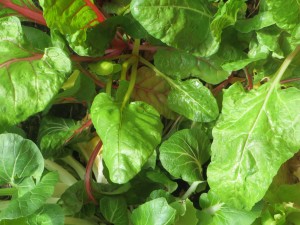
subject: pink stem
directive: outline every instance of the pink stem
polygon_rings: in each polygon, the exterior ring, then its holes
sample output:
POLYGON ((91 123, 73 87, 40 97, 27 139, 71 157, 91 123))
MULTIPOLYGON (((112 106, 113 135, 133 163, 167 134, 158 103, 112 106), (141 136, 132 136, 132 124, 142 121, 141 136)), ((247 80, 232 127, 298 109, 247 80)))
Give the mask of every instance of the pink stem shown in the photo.
POLYGON ((16 62, 27 61, 32 61, 41 59, 44 56, 41 54, 36 54, 33 56, 22 58, 15 58, 7 61, 1 64, 0 63, 0 68, 8 66, 11 66, 9 65, 16 62))
POLYGON ((84 0, 87 6, 88 6, 96 13, 97 17, 97 19, 100 23, 106 20, 105 16, 103 14, 96 6, 97 5, 95 5, 89 0, 84 0))

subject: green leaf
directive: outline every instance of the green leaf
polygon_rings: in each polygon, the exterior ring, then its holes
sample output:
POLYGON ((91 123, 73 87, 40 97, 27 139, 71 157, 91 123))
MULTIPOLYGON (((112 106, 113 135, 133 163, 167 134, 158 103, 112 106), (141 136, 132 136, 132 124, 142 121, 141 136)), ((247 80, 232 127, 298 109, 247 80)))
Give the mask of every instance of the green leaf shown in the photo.
POLYGON ((38 210, 54 192, 54 187, 58 180, 58 173, 50 172, 44 176, 38 184, 32 189, 20 197, 11 200, 7 208, 6 208, 0 212, 0 220, 9 219, 14 219, 27 216, 32 214, 38 210))
POLYGON ((198 221, 197 217, 196 215, 197 211, 193 205, 193 203, 188 199, 184 201, 185 212, 184 215, 180 216, 176 222, 175 221, 175 225, 196 225, 198 221))
POLYGON ((8 183, 13 186, 19 183, 20 178, 32 177, 39 180, 41 176, 44 169, 44 160, 37 146, 30 140, 25 139, 17 134, 0 134, 0 156, 1 154, 0 163, 0 183, 3 184, 8 183))
POLYGON ((170 179, 164 172, 157 168, 156 169, 152 171, 152 170, 146 172, 146 177, 152 181, 163 185, 167 191, 168 190, 171 193, 175 191, 178 187, 178 184, 170 179))
POLYGON ((132 98, 137 101, 143 101, 153 106, 159 113, 167 118, 174 119, 176 115, 173 111, 168 108, 166 104, 167 102, 167 97, 170 90, 170 87, 166 81, 162 78, 156 75, 154 71, 147 67, 142 67, 138 69, 138 74, 134 89, 132 94, 132 98))
POLYGON ((133 102, 121 110, 121 103, 115 102, 113 100, 110 96, 105 93, 100 93, 95 99, 91 108, 91 117, 94 125, 103 143, 103 159, 109 171, 110 179, 116 183, 125 183, 135 176, 141 169, 153 152, 156 147, 161 141, 162 124, 159 115, 152 106, 142 102, 133 102))
POLYGON ((58 1, 54 0, 44 0, 40 2, 43 9, 44 18, 46 19, 47 25, 50 28, 59 30, 65 37, 69 43, 70 47, 78 54, 84 56, 99 56, 104 54, 104 50, 108 47, 109 41, 113 38, 114 34, 114 28, 107 30, 109 21, 99 24, 100 19, 95 11, 91 7, 86 4, 86 1, 82 0, 73 1, 73 0, 58 1))
POLYGON ((266 0, 269 10, 272 14, 274 20, 279 27, 286 30, 291 31, 299 24, 300 20, 300 5, 298 0, 280 0, 274 1, 270 0, 266 0))
POLYGON ((216 52, 218 48, 218 44, 212 35, 209 27, 212 20, 212 13, 209 11, 207 2, 202 0, 201 1, 187 0, 183 1, 179 0, 170 1, 162 0, 133 0, 131 3, 131 12, 133 16, 152 36, 173 47, 181 49, 199 56, 209 56, 216 52))
POLYGON ((218 116, 219 112, 218 107, 216 100, 213 96, 209 89, 202 84, 198 79, 194 79, 183 81, 171 80, 170 78, 169 83, 171 85, 172 89, 168 97, 168 106, 174 111, 182 115, 191 120, 198 122, 209 122, 215 120, 218 116))
POLYGON ((137 209, 133 210, 131 217, 132 223, 135 225, 170 225, 174 223, 175 218, 176 214, 176 210, 169 206, 167 201, 163 198, 158 198, 153 200, 152 200, 145 203, 139 206, 137 209))
POLYGON ((190 77, 190 76, 197 77, 206 82, 213 84, 217 84, 225 80, 230 74, 230 73, 223 70, 213 59, 207 58, 203 58, 197 57, 191 54, 185 53, 184 51, 176 50, 158 50, 154 57, 155 66, 162 72, 167 74, 171 77, 175 79, 184 79, 190 77))
POLYGON ((174 177, 179 178, 179 177, 188 182, 191 182, 203 180, 202 173, 202 165, 207 161, 210 156, 210 141, 206 133, 201 129, 185 129, 176 132, 166 141, 160 146, 160 160, 164 168, 174 177))
POLYGON ((100 201, 100 211, 103 215, 106 220, 111 223, 117 225, 125 225, 129 224, 129 221, 127 209, 127 204, 124 198, 120 197, 102 197, 100 201))
POLYGON ((44 206, 31 216, 28 219, 27 223, 31 225, 64 225, 64 215, 62 209, 59 205, 49 204, 44 205, 44 206))
POLYGON ((53 97, 59 90, 64 81, 71 70, 71 62, 64 52, 57 48, 51 48, 45 49, 44 55, 29 48, 27 43, 24 39, 20 22, 16 17, 0 18, 0 102, 2 103, 0 107, 0 122, 1 126, 7 126, 16 124, 26 119, 30 116, 41 111, 46 107, 53 97))
POLYGON ((247 225, 251 225, 254 221, 260 215, 261 211, 259 207, 250 211, 241 210, 230 207, 224 203, 219 200, 216 195, 211 192, 202 194, 200 198, 200 205, 202 209, 198 214, 199 221, 197 225, 241 225, 239 224, 247 225))
POLYGON ((121 15, 126 12, 130 9, 130 1, 132 0, 114 0, 107 2, 105 1, 103 4, 103 10, 107 13, 121 15))
POLYGON ((30 43, 31 47, 35 49, 43 52, 45 48, 53 47, 52 46, 52 44, 50 36, 47 33, 32 27, 22 26, 22 29, 27 41, 30 43))
POLYGON ((237 208, 251 209, 255 203, 262 199, 281 165, 300 149, 300 110, 298 106, 300 103, 300 92, 297 88, 292 88, 281 90, 279 82, 291 60, 299 49, 298 47, 285 61, 276 74, 272 81, 261 86, 256 90, 245 92, 241 84, 237 83, 229 88, 224 95, 222 113, 213 131, 214 140, 212 146, 212 154, 211 163, 208 168, 208 182, 211 188, 220 198, 224 202, 237 208))
POLYGON ((211 22, 210 27, 212 34, 217 38, 215 39, 219 42, 221 41, 221 37, 222 31, 223 29, 229 26, 234 25, 237 20, 237 16, 238 12, 242 10, 245 11, 246 9, 244 0, 227 0, 225 4, 221 4, 221 6, 218 10, 214 17, 213 21, 211 22))
POLYGON ((254 16, 254 17, 242 20, 238 20, 235 25, 235 28, 239 31, 243 33, 248 33, 252 31, 259 30, 265 27, 271 26, 271 25, 275 24, 272 14, 270 11, 265 11, 267 12, 262 12, 254 16))
POLYGON ((55 157, 59 157, 65 154, 63 147, 66 145, 66 141, 74 134, 75 130, 81 127, 79 123, 71 119, 58 118, 49 116, 42 119, 39 131, 38 142, 42 153, 44 158, 55 157))

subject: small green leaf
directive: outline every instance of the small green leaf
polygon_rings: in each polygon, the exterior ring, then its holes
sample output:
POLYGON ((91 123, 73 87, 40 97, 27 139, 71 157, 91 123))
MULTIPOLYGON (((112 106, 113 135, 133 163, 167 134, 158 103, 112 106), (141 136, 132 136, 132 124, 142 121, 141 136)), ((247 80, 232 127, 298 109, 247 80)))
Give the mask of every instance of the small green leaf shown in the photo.
POLYGON ((141 169, 153 152, 156 147, 161 141, 162 124, 159 115, 153 107, 143 102, 132 102, 121 111, 121 103, 115 102, 113 100, 110 96, 105 93, 100 93, 95 99, 91 108, 91 117, 94 125, 103 143, 103 159, 109 171, 110 179, 116 183, 125 183, 135 176, 141 169))
POLYGON ((179 0, 168 1, 164 0, 133 0, 131 3, 131 12, 133 16, 152 36, 173 47, 181 49, 199 56, 209 56, 216 52, 218 48, 218 43, 214 38, 211 33, 209 25, 212 20, 212 14, 209 10, 207 1, 201 0, 197 1, 191 0, 187 0, 183 1, 179 0))
POLYGON ((242 225, 240 224, 247 225, 251 225, 256 218, 260 216, 261 211, 259 207, 250 211, 241 210, 230 207, 224 203, 219 200, 216 195, 210 192, 201 195, 199 202, 202 209, 198 214, 199 221, 197 225, 242 225))
POLYGON ((0 220, 9 219, 14 219, 22 217, 28 216, 36 212, 46 201, 52 195, 54 191, 54 187, 58 180, 58 174, 53 172, 49 172, 51 173, 46 174, 36 186, 26 193, 21 196, 22 197, 15 198, 11 200, 7 208, 6 208, 0 212, 0 220))
POLYGON ((1 134, 0 137, 0 183, 4 184, 7 183, 11 184, 13 186, 19 183, 20 178, 32 177, 39 180, 41 176, 44 169, 44 160, 37 146, 30 140, 25 139, 17 134, 11 134, 1 134))
POLYGON ((65 146, 67 140, 74 134, 75 130, 79 128, 81 124, 71 119, 67 119, 51 117, 46 117, 42 119, 39 131, 38 142, 42 153, 45 158, 54 157, 58 157, 62 156, 66 154, 63 147, 65 146))
POLYGON ((168 106, 174 111, 186 117, 191 120, 198 122, 209 122, 215 120, 218 116, 219 112, 218 107, 216 100, 213 96, 209 89, 202 84, 199 80, 195 79, 190 79, 192 80, 180 81, 173 80, 169 82, 172 88, 171 92, 169 93, 168 100, 168 106))
POLYGON ((145 203, 141 205, 136 209, 132 212, 131 219, 133 224, 136 225, 170 225, 174 224, 174 222, 176 214, 176 210, 169 206, 167 201, 163 198, 158 198, 153 200, 152 200, 145 203))
POLYGON ((184 51, 176 50, 158 50, 154 57, 155 66, 162 72, 166 74, 175 79, 183 79, 187 78, 191 76, 193 77, 197 77, 206 82, 213 84, 217 84, 225 80, 230 74, 230 73, 223 70, 213 59, 207 58, 203 58, 197 57, 191 54, 185 53, 184 51))
POLYGON ((188 182, 191 182, 203 180, 202 173, 202 166, 208 159, 210 155, 210 141, 206 133, 201 129, 194 129, 192 130, 186 129, 179 131, 175 133, 166 141, 161 145, 159 150, 160 154, 160 159, 163 166, 169 173, 179 179, 179 177, 188 182))
POLYGON ((102 197, 100 201, 100 211, 103 215, 106 220, 111 223, 117 225, 128 225, 129 221, 127 209, 127 204, 124 198, 120 197, 102 197))
POLYGON ((31 225, 64 225, 64 215, 62 209, 59 205, 49 204, 47 204, 45 205, 35 213, 29 217, 27 223, 31 225))

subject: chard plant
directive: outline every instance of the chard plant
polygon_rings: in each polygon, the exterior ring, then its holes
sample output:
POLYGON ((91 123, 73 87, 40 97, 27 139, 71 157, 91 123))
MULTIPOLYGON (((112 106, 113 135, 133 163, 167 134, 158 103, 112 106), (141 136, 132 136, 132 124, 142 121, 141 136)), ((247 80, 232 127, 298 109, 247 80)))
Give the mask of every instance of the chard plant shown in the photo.
POLYGON ((297 0, 219 0, 54 0, 0 0, 0 225, 95 225, 99 224, 134 225, 295 225, 300 224, 300 162, 299 158, 300 142, 300 6, 297 0))

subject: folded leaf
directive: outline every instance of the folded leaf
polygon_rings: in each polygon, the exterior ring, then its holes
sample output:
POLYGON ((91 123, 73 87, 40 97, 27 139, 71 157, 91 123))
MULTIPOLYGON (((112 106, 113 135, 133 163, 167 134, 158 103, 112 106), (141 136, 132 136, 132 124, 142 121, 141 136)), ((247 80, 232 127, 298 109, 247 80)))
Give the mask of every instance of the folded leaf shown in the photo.
POLYGON ((69 59, 63 51, 57 48, 50 48, 46 49, 44 55, 29 48, 23 36, 20 22, 16 17, 0 18, 0 102, 2 103, 0 107, 0 122, 1 126, 14 125, 26 119, 30 116, 41 111, 46 107, 53 97, 59 90, 64 81, 71 70, 71 63, 69 59))
POLYGON ((131 12, 133 16, 152 36, 173 47, 181 49, 200 56, 209 56, 216 52, 218 48, 218 43, 212 35, 210 29, 210 23, 212 20, 212 14, 209 10, 207 1, 201 0, 196 1, 192 0, 175 0, 171 1, 165 0, 133 0, 131 3, 131 12))
POLYGON ((174 134, 166 141, 161 145, 159 150, 160 154, 160 159, 163 166, 169 173, 175 177, 179 178, 179 177, 188 182, 191 182, 203 180, 202 173, 202 164, 208 160, 210 151, 210 141, 208 137, 204 131, 200 129, 188 130, 190 129, 185 129, 179 131, 174 134))
POLYGON ((103 159, 109 171, 110 179, 116 183, 125 183, 135 176, 141 169, 153 152, 156 147, 161 141, 162 124, 159 115, 153 107, 143 102, 133 102, 121 109, 121 104, 113 101, 113 99, 108 95, 104 93, 100 93, 95 99, 91 108, 91 117, 94 125, 103 143, 103 159))
POLYGON ((197 77, 206 82, 213 84, 217 84, 225 80, 230 74, 222 69, 213 59, 197 57, 191 54, 185 53, 184 51, 176 50, 158 50, 154 57, 155 62, 155 66, 162 72, 167 74, 171 77, 175 79, 183 79, 187 78, 191 76, 193 77, 197 77))
POLYGON ((171 85, 172 89, 168 97, 168 106, 174 111, 186 117, 191 120, 199 122, 209 122, 215 120, 218 116, 219 112, 218 107, 216 100, 208 88, 204 86, 199 80, 195 79, 188 80, 184 81, 178 81, 169 79, 169 84, 171 85))
POLYGON ((212 146, 212 156, 211 163, 208 168, 208 181, 211 188, 220 198, 223 201, 238 208, 251 209, 255 203, 262 199, 281 165, 300 149, 300 92, 297 88, 292 88, 281 90, 279 82, 291 60, 300 49, 299 46, 285 61, 280 68, 272 81, 261 86, 256 90, 252 90, 248 93, 244 91, 242 85, 237 83, 229 88, 224 95, 222 113, 213 131, 214 140, 212 146))

